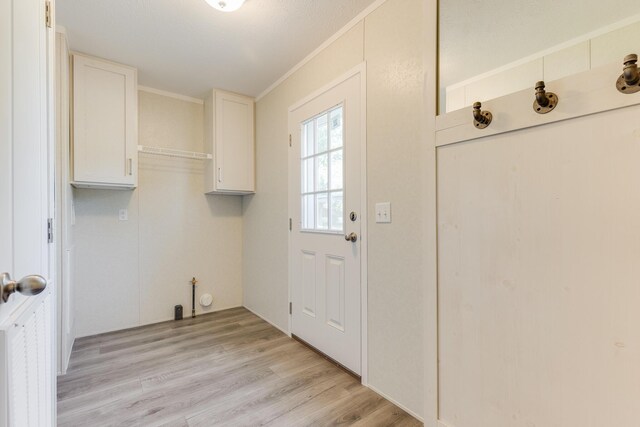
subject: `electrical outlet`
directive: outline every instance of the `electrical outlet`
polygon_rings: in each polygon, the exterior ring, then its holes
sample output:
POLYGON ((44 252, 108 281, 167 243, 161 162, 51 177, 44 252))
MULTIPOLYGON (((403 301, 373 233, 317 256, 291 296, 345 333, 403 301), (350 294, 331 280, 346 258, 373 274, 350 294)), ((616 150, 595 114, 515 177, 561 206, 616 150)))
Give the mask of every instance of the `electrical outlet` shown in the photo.
POLYGON ((122 221, 127 221, 128 219, 128 210, 126 209, 120 209, 119 212, 119 220, 122 221))
POLYGON ((391 223, 391 206, 390 202, 384 202, 380 203, 376 203, 375 208, 376 219, 376 223, 391 223))

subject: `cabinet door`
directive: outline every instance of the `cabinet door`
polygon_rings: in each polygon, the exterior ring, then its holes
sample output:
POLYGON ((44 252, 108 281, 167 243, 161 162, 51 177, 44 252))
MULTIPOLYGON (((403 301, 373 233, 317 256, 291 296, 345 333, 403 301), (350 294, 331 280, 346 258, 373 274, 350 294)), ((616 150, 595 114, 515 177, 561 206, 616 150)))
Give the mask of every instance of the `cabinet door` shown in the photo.
POLYGON ((254 103, 250 98, 222 92, 216 92, 216 112, 215 116, 216 124, 215 135, 216 145, 215 153, 216 161, 216 169, 217 190, 222 191, 228 191, 251 192, 255 191, 254 160, 254 103))
POLYGON ((110 185, 136 186, 137 179, 137 111, 136 70, 97 59, 75 55, 73 69, 74 90, 73 103, 74 119, 73 132, 74 182, 110 185))

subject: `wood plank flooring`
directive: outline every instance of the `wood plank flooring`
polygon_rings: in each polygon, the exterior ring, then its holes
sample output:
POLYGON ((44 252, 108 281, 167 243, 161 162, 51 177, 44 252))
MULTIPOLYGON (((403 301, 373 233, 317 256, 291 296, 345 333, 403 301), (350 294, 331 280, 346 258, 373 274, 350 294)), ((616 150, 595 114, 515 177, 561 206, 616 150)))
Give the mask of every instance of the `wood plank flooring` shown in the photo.
POLYGON ((243 308, 237 308, 179 321, 173 321, 76 340, 67 375, 58 378, 58 426, 318 426, 343 425, 366 426, 422 426, 419 421, 359 383, 350 375, 243 308))

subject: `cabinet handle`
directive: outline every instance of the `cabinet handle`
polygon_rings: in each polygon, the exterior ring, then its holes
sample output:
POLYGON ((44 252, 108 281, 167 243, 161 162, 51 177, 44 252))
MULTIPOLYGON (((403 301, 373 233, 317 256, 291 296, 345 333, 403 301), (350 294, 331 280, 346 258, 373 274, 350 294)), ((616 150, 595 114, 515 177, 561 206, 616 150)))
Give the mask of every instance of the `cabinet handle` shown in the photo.
POLYGON ((132 158, 129 158, 128 161, 128 165, 129 175, 131 176, 133 173, 132 158))
POLYGON ((218 169, 218 182, 222 183, 223 181, 222 169, 220 166, 218 169))

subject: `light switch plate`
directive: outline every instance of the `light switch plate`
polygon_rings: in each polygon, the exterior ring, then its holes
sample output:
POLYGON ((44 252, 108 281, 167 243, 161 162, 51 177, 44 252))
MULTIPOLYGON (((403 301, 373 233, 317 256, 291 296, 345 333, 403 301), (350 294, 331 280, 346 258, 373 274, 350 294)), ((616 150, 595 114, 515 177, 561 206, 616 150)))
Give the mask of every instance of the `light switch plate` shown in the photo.
POLYGON ((390 202, 384 202, 380 203, 376 203, 375 208, 376 219, 376 223, 391 223, 391 206, 390 202))
POLYGON ((119 220, 122 221, 127 221, 128 219, 128 213, 127 209, 120 209, 119 212, 119 220))

